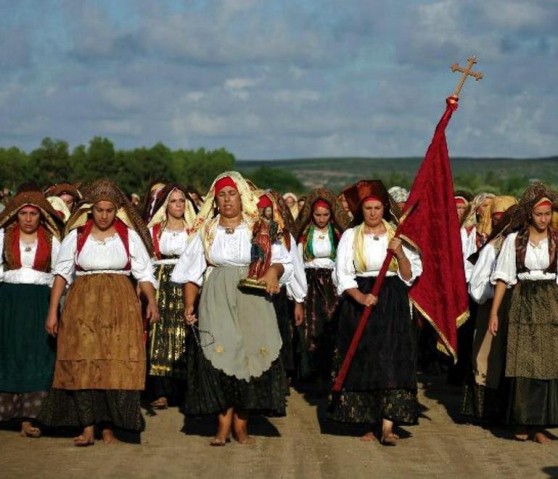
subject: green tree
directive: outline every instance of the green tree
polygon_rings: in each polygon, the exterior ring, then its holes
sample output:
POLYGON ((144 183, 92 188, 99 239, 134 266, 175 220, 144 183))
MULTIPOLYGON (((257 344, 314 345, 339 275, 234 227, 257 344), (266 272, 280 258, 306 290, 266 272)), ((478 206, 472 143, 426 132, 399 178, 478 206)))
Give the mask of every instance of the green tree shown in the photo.
POLYGON ((32 151, 29 158, 29 175, 26 181, 31 180, 44 187, 58 182, 69 181, 71 174, 71 166, 68 143, 61 140, 53 140, 47 137, 43 139, 40 147, 32 151))
POLYGON ((286 170, 264 166, 255 170, 247 172, 244 175, 256 184, 258 188, 266 189, 270 188, 282 193, 289 191, 298 193, 305 190, 304 186, 292 172, 286 170))

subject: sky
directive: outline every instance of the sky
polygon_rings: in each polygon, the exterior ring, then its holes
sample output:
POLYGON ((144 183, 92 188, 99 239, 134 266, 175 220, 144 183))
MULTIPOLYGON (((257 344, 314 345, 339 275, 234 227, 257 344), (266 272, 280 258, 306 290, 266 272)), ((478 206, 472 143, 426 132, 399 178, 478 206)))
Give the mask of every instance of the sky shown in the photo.
POLYGON ((18 146, 28 152, 38 147, 44 137, 68 141, 71 149, 98 136, 109 138, 118 149, 149 147, 160 141, 173 149, 225 148, 241 160, 316 157, 386 157, 423 156, 446 103, 462 75, 449 69, 454 62, 464 67, 473 54, 478 62, 473 69, 484 74, 482 81, 467 80, 447 132, 450 156, 530 158, 558 155, 558 0, 65 0, 0 0, 0 147, 18 146))

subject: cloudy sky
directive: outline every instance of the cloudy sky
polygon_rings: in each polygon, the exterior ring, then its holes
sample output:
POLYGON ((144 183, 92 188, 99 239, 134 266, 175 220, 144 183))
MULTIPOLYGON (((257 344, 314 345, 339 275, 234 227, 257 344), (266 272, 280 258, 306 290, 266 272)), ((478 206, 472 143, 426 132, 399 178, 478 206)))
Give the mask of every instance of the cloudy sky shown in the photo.
POLYGON ((68 141, 72 148, 97 136, 109 137, 119 149, 163 143, 174 149, 227 148, 240 160, 329 156, 422 156, 445 106, 445 100, 460 79, 449 67, 453 62, 465 66, 470 56, 477 55, 476 69, 483 72, 484 80, 466 82, 447 134, 451 156, 536 157, 558 155, 558 0, 86 0, 0 0, 0 147, 17 146, 29 151, 37 147, 45 136, 68 141))

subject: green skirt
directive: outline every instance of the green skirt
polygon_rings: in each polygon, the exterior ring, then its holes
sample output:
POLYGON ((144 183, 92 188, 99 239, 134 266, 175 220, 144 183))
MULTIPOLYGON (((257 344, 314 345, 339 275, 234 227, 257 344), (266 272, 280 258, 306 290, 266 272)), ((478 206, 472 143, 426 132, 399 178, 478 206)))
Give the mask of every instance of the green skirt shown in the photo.
POLYGON ((45 329, 45 323, 49 305, 50 295, 50 288, 44 285, 0 283, 0 392, 17 393, 23 393, 48 390, 51 386, 55 360, 55 342, 47 333, 45 329))

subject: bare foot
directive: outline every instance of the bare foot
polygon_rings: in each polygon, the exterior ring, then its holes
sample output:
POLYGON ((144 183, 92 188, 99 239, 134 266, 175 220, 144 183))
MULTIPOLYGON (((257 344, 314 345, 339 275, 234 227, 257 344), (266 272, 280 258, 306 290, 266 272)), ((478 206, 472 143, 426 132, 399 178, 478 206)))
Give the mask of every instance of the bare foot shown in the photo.
POLYGON ((363 435, 360 439, 361 441, 366 442, 372 442, 376 441, 376 438, 373 432, 367 432, 367 433, 363 435))
POLYGON ((102 430, 102 435, 103 443, 108 444, 115 444, 120 442, 115 437, 112 429, 110 428, 106 428, 102 430))
POLYGON ((546 444, 551 442, 552 440, 543 432, 540 431, 535 433, 533 439, 536 443, 541 444, 546 444))
POLYGON ((529 437, 529 433, 527 429, 518 429, 515 433, 513 437, 514 437, 514 440, 518 441, 523 442, 527 441, 529 437))
POLYGON ((33 426, 31 422, 29 421, 23 421, 22 424, 20 433, 22 437, 33 438, 39 438, 41 435, 41 430, 38 428, 33 426))
POLYGON ((256 439, 248 435, 241 437, 236 437, 236 442, 237 440, 238 444, 245 445, 255 445, 256 443, 256 439))
POLYGON ((81 435, 73 438, 74 445, 80 447, 85 447, 94 445, 95 441, 94 434, 94 426, 85 427, 81 435))

